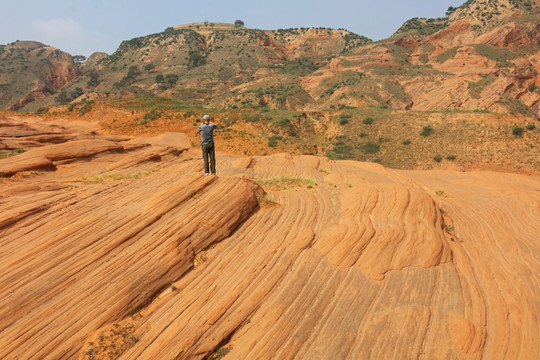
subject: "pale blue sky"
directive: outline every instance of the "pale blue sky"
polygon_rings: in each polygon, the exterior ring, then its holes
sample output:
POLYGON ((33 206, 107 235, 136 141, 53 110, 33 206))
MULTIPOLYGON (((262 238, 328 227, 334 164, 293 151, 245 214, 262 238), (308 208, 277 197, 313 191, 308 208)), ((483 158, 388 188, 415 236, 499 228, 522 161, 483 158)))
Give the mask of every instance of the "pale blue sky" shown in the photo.
POLYGON ((0 0, 0 7, 3 15, 0 24, 0 44, 5 44, 18 40, 35 40, 61 49, 73 55, 79 54, 88 56, 97 50, 112 54, 124 40, 159 32, 170 26, 202 21, 234 23, 237 19, 243 20, 247 28, 272 29, 300 27, 315 27, 344 28, 355 33, 377 40, 389 37, 407 20, 414 17, 444 17, 448 6, 460 6, 466 0, 285 0, 260 1, 246 0, 190 0, 151 0, 145 1, 131 0, 0 0))

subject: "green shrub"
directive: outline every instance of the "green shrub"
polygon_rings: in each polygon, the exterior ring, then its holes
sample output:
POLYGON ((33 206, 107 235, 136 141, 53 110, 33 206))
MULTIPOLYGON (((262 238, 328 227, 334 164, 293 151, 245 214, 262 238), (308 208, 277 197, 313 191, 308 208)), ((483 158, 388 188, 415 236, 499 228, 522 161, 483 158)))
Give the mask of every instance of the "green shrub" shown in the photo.
POLYGON ((512 134, 515 136, 522 136, 523 132, 524 132, 524 128, 518 126, 514 126, 512 130, 512 134))
POLYGON ((442 156, 440 154, 436 154, 433 158, 433 160, 437 162, 441 162, 442 160, 442 156))
POLYGON ((527 115, 533 115, 531 108, 522 102, 518 99, 513 97, 506 94, 503 94, 497 102, 498 103, 503 105, 509 110, 512 115, 516 113, 527 115))
POLYGON ((205 56, 199 53, 194 51, 190 51, 189 53, 188 66, 190 68, 192 68, 203 65, 207 62, 205 56))
POLYGON ((420 133, 421 136, 426 137, 434 133, 434 129, 429 125, 427 125, 423 127, 421 132, 420 133))
POLYGON ((370 117, 366 117, 368 118, 365 118, 362 122, 367 125, 369 125, 373 123, 374 121, 374 119, 370 117))
POLYGON ((87 86, 90 88, 95 88, 100 82, 98 73, 94 71, 93 71, 89 73, 89 81, 87 82, 87 86))
POLYGON ((91 111, 92 106, 92 102, 84 102, 83 106, 81 106, 78 110, 78 111, 81 116, 91 111))
POLYGON ((65 104, 72 100, 71 99, 65 89, 62 89, 55 98, 55 101, 61 104, 65 104))
POLYGON ((349 120, 345 118, 341 118, 343 119, 340 119, 339 123, 341 124, 339 125, 345 125, 349 123, 349 120))
POLYGON ((411 144, 411 140, 409 139, 407 139, 403 141, 403 145, 410 145, 411 144))
POLYGON ((9 156, 14 156, 25 152, 28 151, 22 148, 17 148, 13 149, 10 153, 9 156))
POLYGON ((530 131, 534 130, 536 127, 534 124, 528 124, 526 127, 527 130, 530 131))
POLYGON ((245 121, 248 122, 259 122, 260 120, 260 118, 256 115, 252 116, 249 116, 245 118, 245 121))
POLYGON ((456 159, 456 155, 449 155, 445 158, 450 161, 454 161, 456 159))
POLYGON ((354 158, 352 146, 347 142, 344 141, 340 139, 333 146, 328 152, 326 155, 330 158, 333 159, 343 160, 346 159, 352 159, 354 158))
POLYGON ((143 119, 149 121, 153 121, 159 118, 162 114, 159 110, 155 109, 152 110, 144 115, 143 119))
POLYGON ((362 131, 359 135, 359 137, 364 138, 362 137, 366 137, 369 135, 367 133, 363 132, 362 131))
POLYGON ((179 79, 179 76, 176 74, 167 74, 165 77, 165 79, 169 86, 171 86, 171 87, 175 85, 179 79))
POLYGON ((290 119, 281 119, 279 120, 275 120, 272 124, 270 130, 275 133, 279 133, 280 131, 284 131, 287 135, 292 136, 296 136, 296 132, 294 128, 290 119))
POLYGON ((271 147, 275 147, 277 146, 277 142, 278 140, 282 140, 282 137, 280 136, 272 136, 268 138, 268 146, 271 147))
POLYGON ((362 148, 363 152, 367 154, 374 154, 379 152, 380 150, 380 145, 377 143, 369 141, 369 142, 363 145, 362 148))

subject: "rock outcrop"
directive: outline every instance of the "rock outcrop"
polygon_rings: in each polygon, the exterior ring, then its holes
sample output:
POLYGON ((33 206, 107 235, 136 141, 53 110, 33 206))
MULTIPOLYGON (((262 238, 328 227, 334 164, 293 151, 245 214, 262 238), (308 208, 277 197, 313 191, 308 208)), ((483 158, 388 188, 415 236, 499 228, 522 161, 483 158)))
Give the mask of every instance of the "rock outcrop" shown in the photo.
POLYGON ((44 83, 38 80, 35 85, 30 92, 24 97, 20 99, 10 106, 9 105, 8 110, 12 110, 15 111, 22 108, 28 104, 35 101, 46 97, 55 93, 44 83))
POLYGON ((0 61, 4 69, 0 99, 0 105, 5 109, 18 110, 33 102, 55 94, 60 89, 80 76, 79 68, 75 64, 71 55, 58 49, 50 47, 38 42, 28 41, 17 41, 5 46, 0 46, 0 61))
MULTIPOLYGON (((61 124, 3 119, 13 131, 2 134, 1 139, 13 143, 64 127, 71 137, 61 144, 38 146, 26 153, 56 154, 55 171, 22 173, 0 181, 0 357, 4 359, 38 358, 209 359, 219 356, 234 359, 318 359, 383 358, 538 359, 539 328, 537 240, 540 229, 540 182, 538 177, 484 172, 394 171, 376 164, 283 154, 245 158, 218 153, 218 176, 204 176, 199 152, 170 146, 186 139, 172 133, 151 141, 103 138, 91 131, 86 132, 98 144, 112 140, 123 152, 104 152, 91 157, 79 147, 81 129, 61 124), (71 144, 79 153, 67 151, 71 144)), ((0 161, 0 166, 10 164, 23 153, 0 161)))
POLYGON ((92 54, 87 58, 87 59, 80 67, 81 73, 88 73, 92 71, 99 70, 99 64, 106 59, 109 55, 103 52, 96 52, 92 54))
POLYGON ((58 90, 68 83, 77 78, 80 73, 78 68, 76 67, 71 55, 67 53, 57 49, 51 52, 47 57, 50 65, 49 72, 47 76, 47 80, 52 84, 54 90, 58 90))

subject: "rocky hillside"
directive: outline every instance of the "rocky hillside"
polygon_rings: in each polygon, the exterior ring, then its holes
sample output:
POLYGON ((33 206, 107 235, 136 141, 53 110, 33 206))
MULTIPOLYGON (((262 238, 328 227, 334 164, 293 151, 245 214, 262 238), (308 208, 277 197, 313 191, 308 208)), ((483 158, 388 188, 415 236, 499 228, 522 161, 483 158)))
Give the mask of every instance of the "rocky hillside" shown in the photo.
POLYGON ((393 359, 535 359, 539 358, 538 237, 540 230, 540 182, 538 177, 485 172, 396 171, 375 164, 287 154, 242 157, 217 153, 218 176, 203 176, 199 151, 190 151, 186 135, 169 133, 151 138, 109 137, 72 122, 1 117, 0 141, 21 148, 31 145, 32 150, 0 160, 0 309, 0 359, 107 359, 393 359))
POLYGON ((66 85, 79 77, 80 73, 73 61, 71 55, 60 50, 37 42, 27 41, 17 41, 7 45, 0 45, 0 106, 14 110, 19 109, 37 100, 54 94, 66 85))
MULTIPOLYGON (((384 109, 377 107, 355 108, 327 111, 297 111, 262 108, 212 109, 186 105, 173 100, 156 97, 138 97, 123 99, 80 103, 51 107, 49 112, 41 115, 49 120, 61 118, 79 122, 95 123, 102 132, 112 136, 151 136, 166 132, 185 132, 192 144, 198 144, 200 140, 195 133, 203 114, 210 111, 219 127, 215 134, 220 151, 240 155, 265 155, 285 152, 294 155, 311 155, 326 156, 332 159, 347 159, 374 162, 396 169, 435 169, 458 170, 485 169, 498 171, 540 174, 540 157, 537 152, 540 141, 540 129, 535 120, 525 116, 495 114, 486 112, 464 111, 425 111, 384 109)), ((0 151, 10 152, 16 149, 15 144, 0 144, 0 151)))
POLYGON ((462 110, 477 110, 540 117, 539 71, 540 43, 539 7, 536 1, 500 0, 470 0, 458 8, 449 8, 449 18, 429 19, 410 19, 390 38, 376 43, 348 31, 319 28, 264 30, 249 29, 221 23, 197 23, 167 28, 164 32, 124 41, 113 55, 97 54, 81 66, 81 75, 75 70, 65 72, 69 81, 60 94, 43 97, 45 84, 51 95, 59 88, 34 79, 35 71, 28 71, 29 78, 17 82, 27 87, 16 93, 4 82, 3 104, 7 107, 36 110, 60 103, 100 100, 146 95, 170 98, 188 104, 223 109, 249 107, 314 111, 373 106, 425 111, 455 109, 462 110))
POLYGON ((508 19, 529 18, 534 21, 534 18, 540 13, 537 0, 468 0, 460 7, 453 9, 449 9, 451 21, 465 20, 471 23, 476 30, 485 32, 485 28, 491 28, 496 26, 503 22, 513 21, 508 19))

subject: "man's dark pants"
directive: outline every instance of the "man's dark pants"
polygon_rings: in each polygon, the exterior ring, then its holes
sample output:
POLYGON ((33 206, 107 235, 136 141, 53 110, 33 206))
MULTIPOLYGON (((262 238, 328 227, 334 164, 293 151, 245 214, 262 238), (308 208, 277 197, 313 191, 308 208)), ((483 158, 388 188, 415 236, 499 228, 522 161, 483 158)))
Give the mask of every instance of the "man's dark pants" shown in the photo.
POLYGON ((215 154, 214 143, 212 142, 213 143, 208 143, 202 144, 202 151, 204 163, 205 173, 210 173, 209 168, 209 162, 208 158, 210 158, 210 169, 212 174, 216 174, 215 163, 215 154))

